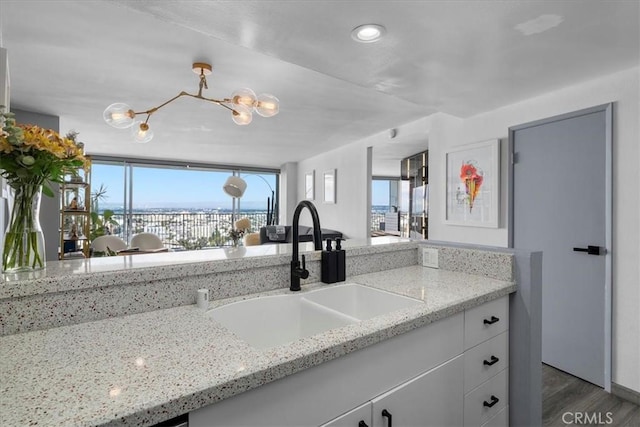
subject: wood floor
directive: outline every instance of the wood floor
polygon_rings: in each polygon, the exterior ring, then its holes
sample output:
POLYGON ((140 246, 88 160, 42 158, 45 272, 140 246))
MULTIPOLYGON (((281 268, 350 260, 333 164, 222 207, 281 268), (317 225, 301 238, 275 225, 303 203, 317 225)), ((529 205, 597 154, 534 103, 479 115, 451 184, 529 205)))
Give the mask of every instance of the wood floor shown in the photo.
POLYGON ((542 388, 543 426, 566 426, 570 425, 593 426, 640 427, 640 407, 606 392, 600 388, 554 368, 543 364, 542 374, 543 380, 542 388))

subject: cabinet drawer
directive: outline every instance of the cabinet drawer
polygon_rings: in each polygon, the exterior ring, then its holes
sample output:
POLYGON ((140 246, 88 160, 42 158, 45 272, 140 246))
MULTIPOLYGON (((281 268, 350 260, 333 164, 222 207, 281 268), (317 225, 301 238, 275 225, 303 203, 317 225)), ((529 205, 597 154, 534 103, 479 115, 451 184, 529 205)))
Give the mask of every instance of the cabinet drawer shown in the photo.
POLYGON ((507 330, 509 321, 508 316, 508 295, 499 299, 488 302, 482 305, 465 311, 464 346, 465 350, 470 348, 507 330))
POLYGON ((467 394, 464 400, 464 427, 476 426, 480 426, 490 419, 506 406, 508 397, 508 370, 505 369, 489 380, 467 394))
POLYGON ((508 405, 504 408, 493 417, 486 422, 482 427, 508 427, 509 423, 509 407, 508 405))
POLYGON ((497 336, 474 347, 468 350, 464 354, 464 363, 465 367, 464 376, 464 389, 465 393, 469 392, 501 371, 508 366, 508 330, 497 336))

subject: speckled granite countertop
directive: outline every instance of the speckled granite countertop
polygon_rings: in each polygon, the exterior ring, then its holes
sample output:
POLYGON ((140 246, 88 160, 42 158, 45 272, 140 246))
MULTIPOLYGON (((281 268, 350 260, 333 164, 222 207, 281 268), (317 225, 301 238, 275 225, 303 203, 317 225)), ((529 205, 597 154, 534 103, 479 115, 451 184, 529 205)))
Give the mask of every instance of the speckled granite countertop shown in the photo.
MULTIPOLYGON (((194 305, 174 308, 8 336, 0 337, 0 424, 5 427, 30 425, 53 426, 129 425, 148 426, 207 405, 413 329, 515 291, 514 283, 461 273, 413 266, 347 278, 347 283, 359 283, 424 300, 424 304, 391 313, 266 350, 254 349, 211 319, 194 305)), ((287 294, 289 289, 280 289, 259 295, 287 294)), ((303 287, 303 292, 329 285, 312 284, 303 287)), ((245 296, 216 302, 222 304, 249 297, 245 296)))
MULTIPOLYGON (((292 244, 264 244, 266 245, 232 247, 203 250, 169 252, 135 255, 128 255, 47 262, 46 269, 24 273, 8 273, 0 274, 0 299, 71 290, 77 290, 162 279, 241 270, 247 268, 284 264, 288 265, 291 256, 292 244)), ((408 239, 390 236, 365 239, 348 239, 341 244, 352 254, 394 251, 402 247, 415 248, 417 244, 408 239)), ((300 253, 305 253, 308 261, 320 260, 320 252, 314 250, 313 242, 300 242, 299 247, 300 253)))

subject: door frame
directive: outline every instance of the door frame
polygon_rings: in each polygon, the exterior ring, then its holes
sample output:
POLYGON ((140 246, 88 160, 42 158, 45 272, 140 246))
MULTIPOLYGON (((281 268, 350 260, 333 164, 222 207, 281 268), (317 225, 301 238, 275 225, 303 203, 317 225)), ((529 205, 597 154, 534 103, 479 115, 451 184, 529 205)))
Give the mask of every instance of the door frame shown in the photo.
POLYGON ((509 199, 508 206, 508 248, 514 248, 514 194, 515 188, 514 177, 514 140, 516 131, 598 112, 605 112, 605 248, 604 318, 604 390, 611 393, 612 365, 612 243, 613 202, 612 204, 613 184, 613 103, 608 103, 576 111, 509 127, 508 156, 508 172, 507 191, 509 199))

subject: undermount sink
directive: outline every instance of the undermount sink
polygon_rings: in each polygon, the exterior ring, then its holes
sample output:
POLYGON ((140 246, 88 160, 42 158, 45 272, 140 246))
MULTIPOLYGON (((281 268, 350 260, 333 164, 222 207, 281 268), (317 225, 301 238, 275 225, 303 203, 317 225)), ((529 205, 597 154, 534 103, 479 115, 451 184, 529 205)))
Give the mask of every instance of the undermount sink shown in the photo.
POLYGON ((313 302, 359 320, 365 320, 397 310, 405 308, 422 303, 422 301, 366 286, 355 284, 346 284, 329 288, 325 288, 309 293, 306 297, 309 301, 313 302))
POLYGON ((397 310, 423 303, 419 300, 356 284, 347 284, 316 290, 302 294, 294 294, 260 297, 240 301, 212 309, 207 314, 252 346, 263 349, 287 343, 332 329, 344 326, 397 310))

